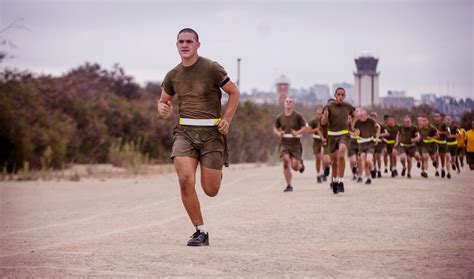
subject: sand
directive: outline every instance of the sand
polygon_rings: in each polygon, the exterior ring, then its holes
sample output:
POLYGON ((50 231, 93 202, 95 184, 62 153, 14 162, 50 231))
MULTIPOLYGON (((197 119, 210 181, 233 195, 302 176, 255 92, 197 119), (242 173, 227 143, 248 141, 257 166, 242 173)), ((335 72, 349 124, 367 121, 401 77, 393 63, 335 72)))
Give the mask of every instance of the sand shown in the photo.
POLYGON ((186 242, 194 230, 181 203, 175 174, 101 180, 84 178, 80 182, 64 181, 0 182, 0 277, 59 277, 74 276, 97 277, 257 277, 422 278, 474 278, 474 173, 464 168, 460 175, 454 174, 451 180, 435 178, 431 171, 429 179, 420 178, 418 169, 414 171, 413 179, 384 177, 373 181, 372 186, 351 182, 347 172, 345 177, 346 193, 333 196, 328 183, 316 184, 314 162, 307 162, 307 170, 304 174, 294 173, 294 193, 283 193, 284 183, 281 166, 235 165, 224 171, 223 187, 216 198, 206 197, 198 185, 206 225, 210 232, 210 247, 186 247, 186 242))

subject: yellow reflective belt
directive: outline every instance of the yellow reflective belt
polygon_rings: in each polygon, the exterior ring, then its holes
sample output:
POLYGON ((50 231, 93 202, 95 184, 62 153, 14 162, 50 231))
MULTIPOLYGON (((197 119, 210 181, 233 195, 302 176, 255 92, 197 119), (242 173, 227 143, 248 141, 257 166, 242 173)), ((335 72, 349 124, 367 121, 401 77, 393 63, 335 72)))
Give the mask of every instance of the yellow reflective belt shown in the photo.
POLYGON ((321 137, 319 135, 315 134, 313 134, 313 138, 316 139, 321 139, 321 137))
POLYGON ((179 123, 180 125, 199 126, 216 126, 217 124, 220 120, 220 118, 214 119, 197 119, 185 118, 181 118, 179 119, 179 123))
POLYGON ((347 134, 350 132, 347 130, 343 130, 339 131, 328 131, 328 135, 331 136, 338 136, 347 134))
POLYGON ((292 134, 286 133, 283 135, 283 138, 300 138, 301 136, 300 135, 294 136, 292 134))
POLYGON ((446 144, 446 140, 436 140, 434 141, 438 144, 446 144))
POLYGON ((456 145, 459 143, 456 141, 452 142, 447 142, 447 145, 451 146, 452 145, 456 145))
POLYGON ((385 139, 383 139, 385 143, 390 144, 395 144, 395 140, 388 140, 384 138, 385 139))
POLYGON ((423 139, 423 142, 426 143, 432 143, 436 141, 433 139, 423 139))

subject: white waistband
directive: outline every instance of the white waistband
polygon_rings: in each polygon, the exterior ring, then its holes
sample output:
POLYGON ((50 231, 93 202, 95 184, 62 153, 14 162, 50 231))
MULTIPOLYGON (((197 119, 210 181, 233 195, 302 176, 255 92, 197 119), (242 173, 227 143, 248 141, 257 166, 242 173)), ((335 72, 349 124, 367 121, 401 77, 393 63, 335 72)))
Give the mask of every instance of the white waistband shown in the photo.
POLYGON ((199 126, 216 126, 220 119, 221 118, 213 119, 197 119, 185 118, 181 118, 179 119, 179 123, 180 125, 199 126))
POLYGON ((283 135, 283 138, 300 138, 301 136, 300 135, 294 136, 292 134, 286 133, 283 135))
POLYGON ((365 138, 361 137, 360 136, 357 140, 357 143, 365 143, 374 141, 374 137, 365 138))
POLYGON ((313 134, 313 138, 316 139, 321 139, 321 137, 317 134, 313 134))

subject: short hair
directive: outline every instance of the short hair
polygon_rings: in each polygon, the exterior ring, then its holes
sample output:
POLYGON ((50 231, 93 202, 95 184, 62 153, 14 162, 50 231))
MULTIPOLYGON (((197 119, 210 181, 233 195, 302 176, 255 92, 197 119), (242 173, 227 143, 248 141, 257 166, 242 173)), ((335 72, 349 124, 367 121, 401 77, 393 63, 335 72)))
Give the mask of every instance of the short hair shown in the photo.
POLYGON ((383 118, 385 120, 391 117, 389 116, 391 115, 386 114, 385 114, 383 118))
POLYGON ((334 94, 339 90, 343 90, 345 94, 345 89, 343 87, 339 87, 335 89, 334 94))
POLYGON ((190 33, 194 34, 195 38, 196 38, 196 42, 199 42, 199 36, 197 32, 191 28, 185 28, 181 29, 178 33, 177 37, 182 33, 190 33))

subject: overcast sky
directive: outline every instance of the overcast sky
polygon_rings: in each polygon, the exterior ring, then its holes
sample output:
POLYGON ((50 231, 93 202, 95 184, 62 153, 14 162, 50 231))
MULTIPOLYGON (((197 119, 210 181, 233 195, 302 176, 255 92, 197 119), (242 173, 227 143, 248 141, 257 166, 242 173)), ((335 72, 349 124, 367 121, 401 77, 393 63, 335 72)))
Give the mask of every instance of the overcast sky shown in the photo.
POLYGON ((16 48, 7 50, 15 57, 5 61, 7 65, 40 73, 61 74, 88 61, 97 62, 107 69, 118 63, 139 82, 162 80, 167 71, 180 62, 175 45, 177 32, 183 27, 192 27, 199 33, 201 42, 200 55, 220 62, 226 69, 232 79, 236 79, 236 58, 242 57, 241 91, 249 91, 253 88, 270 91, 276 78, 283 73, 290 78, 292 88, 308 87, 316 83, 354 82, 354 57, 368 51, 379 58, 380 93, 385 96, 387 90, 406 90, 409 95, 417 97, 423 93, 448 94, 458 97, 473 97, 474 34, 473 25, 474 1, 300 1, 212 1, 47 1, 0 0, 0 30, 17 18, 23 18, 22 24, 31 30, 11 29, 0 35, 15 44, 16 48))

